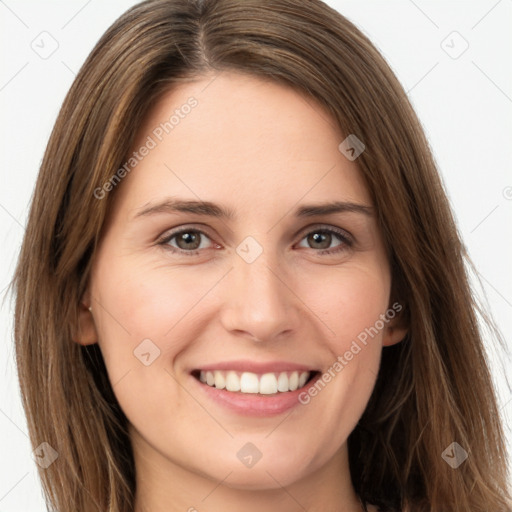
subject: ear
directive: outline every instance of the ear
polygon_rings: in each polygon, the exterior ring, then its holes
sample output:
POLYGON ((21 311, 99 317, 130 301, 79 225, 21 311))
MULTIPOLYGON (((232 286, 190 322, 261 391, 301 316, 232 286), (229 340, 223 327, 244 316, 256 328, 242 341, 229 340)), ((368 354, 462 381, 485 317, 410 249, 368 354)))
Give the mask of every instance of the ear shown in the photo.
POLYGON ((391 326, 387 326, 384 334, 382 346, 389 346, 394 345, 402 341, 405 337, 408 331, 406 328, 395 328, 391 326))
POLYGON ((88 345, 96 343, 98 341, 98 337, 94 320, 89 293, 86 291, 78 307, 77 324, 72 337, 73 341, 82 345, 88 345))
POLYGON ((405 312, 403 306, 396 301, 388 310, 386 314, 388 320, 384 329, 382 344, 384 346, 389 346, 394 345, 402 341, 406 336, 408 332, 408 327, 405 318, 405 312))

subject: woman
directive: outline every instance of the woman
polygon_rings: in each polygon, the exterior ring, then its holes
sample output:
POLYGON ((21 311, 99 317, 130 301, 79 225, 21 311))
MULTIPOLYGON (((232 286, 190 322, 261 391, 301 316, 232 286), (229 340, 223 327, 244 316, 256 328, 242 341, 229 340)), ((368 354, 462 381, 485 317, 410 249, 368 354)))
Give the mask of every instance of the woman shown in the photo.
POLYGON ((40 475, 51 506, 58 510, 156 511, 161 510, 314 510, 373 511, 510 510, 503 434, 464 264, 465 254, 422 129, 400 84, 372 44, 345 18, 319 1, 149 0, 129 10, 104 34, 80 71, 61 110, 42 164, 15 279, 17 295, 15 329, 18 368, 32 442, 46 461, 40 475))

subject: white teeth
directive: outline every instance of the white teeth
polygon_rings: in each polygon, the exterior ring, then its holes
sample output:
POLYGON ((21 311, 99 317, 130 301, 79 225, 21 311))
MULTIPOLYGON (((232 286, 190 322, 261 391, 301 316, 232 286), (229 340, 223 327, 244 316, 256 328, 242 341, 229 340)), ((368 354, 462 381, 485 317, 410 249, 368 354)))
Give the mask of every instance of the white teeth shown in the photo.
POLYGON ((273 394, 278 392, 277 384, 277 379, 273 373, 268 373, 261 376, 259 384, 259 393, 264 394, 273 394))
POLYGON ((235 392, 240 391, 240 379, 237 374, 233 371, 229 371, 226 376, 226 389, 229 391, 235 392))
POLYGON ((214 371, 214 377, 215 381, 214 383, 216 388, 219 389, 224 389, 226 386, 226 381, 224 376, 222 372, 218 371, 214 371))
POLYGON ((277 383, 277 387, 278 391, 283 392, 289 391, 289 381, 288 376, 285 372, 281 372, 278 379, 277 383))
POLYGON ((302 372, 300 375, 299 380, 298 387, 301 388, 304 386, 309 376, 309 373, 307 372, 302 372))
POLYGON ((294 371, 296 372, 292 372, 289 378, 289 389, 292 391, 296 390, 298 388, 299 380, 298 372, 294 371))
POLYGON ((258 374, 250 372, 245 372, 241 373, 233 371, 224 371, 217 370, 213 371, 200 371, 199 376, 199 380, 209 386, 219 389, 225 389, 230 392, 255 393, 266 395, 271 395, 280 392, 286 392, 293 391, 303 387, 306 383, 310 376, 310 372, 305 371, 301 372, 296 371, 288 372, 258 374))
POLYGON ((244 372, 241 377, 240 382, 241 393, 259 393, 259 382, 258 377, 256 374, 248 372, 244 372))

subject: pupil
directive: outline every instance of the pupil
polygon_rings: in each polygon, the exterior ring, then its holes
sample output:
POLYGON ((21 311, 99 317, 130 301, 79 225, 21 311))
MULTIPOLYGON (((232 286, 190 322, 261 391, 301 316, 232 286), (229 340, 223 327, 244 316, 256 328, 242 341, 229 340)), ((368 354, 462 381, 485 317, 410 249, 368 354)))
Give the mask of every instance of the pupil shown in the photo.
POLYGON ((186 248, 190 248, 197 240, 198 239, 197 235, 189 232, 185 233, 183 233, 180 238, 181 241, 185 242, 185 244, 186 248))
POLYGON ((320 248, 327 248, 330 244, 330 238, 329 240, 330 235, 322 233, 314 233, 313 238, 315 243, 320 243, 324 242, 324 245, 320 248), (326 245, 325 243, 326 239, 328 243, 326 245))

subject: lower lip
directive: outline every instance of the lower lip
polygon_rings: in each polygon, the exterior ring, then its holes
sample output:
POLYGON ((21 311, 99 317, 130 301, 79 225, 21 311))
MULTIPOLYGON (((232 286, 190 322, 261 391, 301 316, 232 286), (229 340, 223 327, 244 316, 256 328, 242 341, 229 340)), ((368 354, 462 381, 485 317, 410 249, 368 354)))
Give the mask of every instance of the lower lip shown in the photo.
POLYGON ((294 391, 282 392, 272 395, 253 394, 237 392, 231 392, 215 388, 201 382, 191 375, 191 377, 207 397, 222 406, 241 415, 266 417, 279 415, 301 404, 298 399, 300 394, 316 382, 320 376, 320 373, 316 375, 303 387, 294 391))

